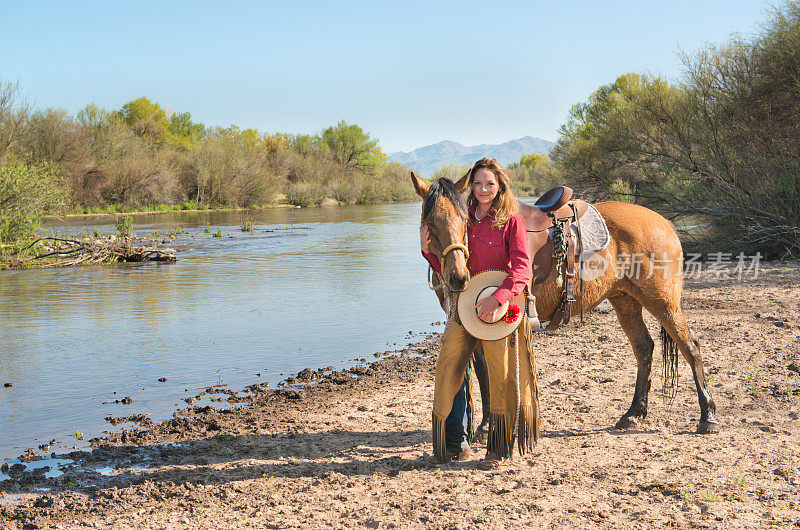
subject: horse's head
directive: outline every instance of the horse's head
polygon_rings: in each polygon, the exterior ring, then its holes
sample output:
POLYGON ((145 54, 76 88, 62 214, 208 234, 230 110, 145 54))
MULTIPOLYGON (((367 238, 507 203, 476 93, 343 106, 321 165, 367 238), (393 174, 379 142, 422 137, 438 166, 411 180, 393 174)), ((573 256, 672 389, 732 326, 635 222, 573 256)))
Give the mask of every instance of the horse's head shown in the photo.
POLYGON ((426 224, 429 230, 431 242, 429 250, 439 258, 442 265, 442 275, 451 291, 460 291, 464 289, 469 278, 466 262, 468 255, 466 235, 468 215, 465 202, 450 179, 440 178, 429 186, 412 172, 411 178, 417 193, 423 200, 422 223, 426 224))

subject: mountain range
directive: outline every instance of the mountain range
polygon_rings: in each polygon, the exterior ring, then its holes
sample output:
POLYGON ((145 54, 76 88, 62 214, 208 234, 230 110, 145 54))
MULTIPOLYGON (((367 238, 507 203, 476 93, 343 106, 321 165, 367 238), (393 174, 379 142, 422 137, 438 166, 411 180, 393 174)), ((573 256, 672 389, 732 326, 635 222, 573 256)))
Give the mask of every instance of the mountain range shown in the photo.
POLYGON ((505 166, 513 162, 518 162, 522 156, 534 153, 547 154, 555 143, 529 135, 524 137, 496 145, 484 144, 473 146, 465 146, 457 142, 447 140, 413 150, 409 152, 397 152, 390 155, 387 160, 402 163, 422 176, 429 176, 442 166, 451 165, 471 165, 481 158, 488 156, 495 158, 505 166))

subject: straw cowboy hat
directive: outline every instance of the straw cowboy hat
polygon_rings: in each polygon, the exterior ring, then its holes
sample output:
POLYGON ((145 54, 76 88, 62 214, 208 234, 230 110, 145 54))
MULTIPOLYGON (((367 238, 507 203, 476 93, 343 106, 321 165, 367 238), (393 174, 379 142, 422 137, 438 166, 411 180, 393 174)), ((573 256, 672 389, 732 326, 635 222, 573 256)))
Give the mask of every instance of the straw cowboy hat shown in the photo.
POLYGON ((496 318, 494 321, 485 321, 478 315, 475 305, 482 299, 493 294, 500 287, 508 274, 503 271, 492 270, 482 272, 472 277, 468 282, 464 291, 459 294, 458 301, 458 315, 466 331, 473 336, 482 340, 497 340, 502 339, 514 332, 524 318, 525 300, 524 294, 520 293, 504 304, 494 314, 496 318))

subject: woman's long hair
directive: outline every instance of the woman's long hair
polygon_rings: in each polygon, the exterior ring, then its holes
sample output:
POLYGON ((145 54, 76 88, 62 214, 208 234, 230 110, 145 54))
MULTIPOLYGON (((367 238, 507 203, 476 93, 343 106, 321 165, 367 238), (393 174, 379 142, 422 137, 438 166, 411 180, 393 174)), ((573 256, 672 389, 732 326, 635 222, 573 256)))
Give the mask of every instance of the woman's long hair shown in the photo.
POLYGON ((476 171, 482 168, 488 169, 496 176, 499 186, 498 192, 493 202, 494 216, 493 227, 497 229, 502 229, 505 225, 510 217, 517 213, 518 209, 517 199, 511 188, 510 180, 505 170, 499 162, 495 158, 486 157, 476 162, 470 171, 468 180, 469 196, 467 200, 468 206, 477 205, 477 200, 474 195, 472 188, 476 171))

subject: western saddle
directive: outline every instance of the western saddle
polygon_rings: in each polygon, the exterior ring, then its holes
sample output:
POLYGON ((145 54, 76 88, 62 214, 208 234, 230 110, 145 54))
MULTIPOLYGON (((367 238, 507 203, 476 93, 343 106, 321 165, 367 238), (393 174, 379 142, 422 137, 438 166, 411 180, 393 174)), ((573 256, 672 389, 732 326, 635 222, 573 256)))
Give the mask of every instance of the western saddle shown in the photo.
MULTIPOLYGON (((544 282, 552 273, 555 261, 558 266, 557 275, 558 286, 562 286, 561 273, 566 277, 560 305, 550 318, 546 330, 551 331, 569 322, 571 314, 571 302, 576 301, 574 297, 575 281, 575 262, 577 250, 581 245, 580 223, 576 223, 588 210, 588 204, 584 201, 577 199, 572 200, 573 189, 563 186, 559 186, 548 191, 537 200, 533 206, 519 202, 519 212, 525 222, 528 235, 529 248, 533 259, 533 273, 530 287, 544 282), (566 246, 566 255, 563 254, 563 247, 557 250, 553 238, 559 239, 560 246, 566 246), (578 242, 572 233, 571 226, 574 222, 576 227, 578 242), (549 237, 550 228, 555 228, 554 238, 549 237)), ((529 305, 529 317, 533 320, 534 328, 538 330, 538 316, 535 306, 535 297, 531 295, 529 305)), ((583 290, 581 285, 581 321, 583 316, 583 290)))

